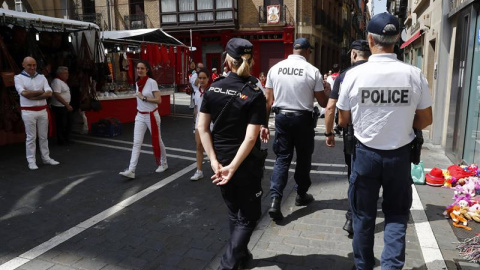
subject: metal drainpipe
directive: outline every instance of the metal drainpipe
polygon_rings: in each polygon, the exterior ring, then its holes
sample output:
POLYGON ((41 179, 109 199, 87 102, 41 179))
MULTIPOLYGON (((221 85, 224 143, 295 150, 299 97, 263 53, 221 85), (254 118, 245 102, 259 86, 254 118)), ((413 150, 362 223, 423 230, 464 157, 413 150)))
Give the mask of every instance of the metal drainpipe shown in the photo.
POLYGON ((297 37, 298 29, 298 23, 297 18, 298 18, 297 14, 298 10, 298 0, 295 0, 294 9, 294 20, 295 28, 294 37, 294 41, 297 37))

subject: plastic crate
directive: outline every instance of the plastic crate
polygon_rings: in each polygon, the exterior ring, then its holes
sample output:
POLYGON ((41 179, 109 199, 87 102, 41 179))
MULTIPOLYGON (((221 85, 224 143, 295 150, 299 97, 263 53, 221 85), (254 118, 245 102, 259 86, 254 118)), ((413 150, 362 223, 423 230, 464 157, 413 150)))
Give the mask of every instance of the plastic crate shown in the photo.
POLYGON ((122 131, 122 125, 117 118, 106 118, 106 119, 102 119, 95 123, 92 123, 92 127, 91 134, 95 136, 104 137, 113 137, 121 135, 122 131))

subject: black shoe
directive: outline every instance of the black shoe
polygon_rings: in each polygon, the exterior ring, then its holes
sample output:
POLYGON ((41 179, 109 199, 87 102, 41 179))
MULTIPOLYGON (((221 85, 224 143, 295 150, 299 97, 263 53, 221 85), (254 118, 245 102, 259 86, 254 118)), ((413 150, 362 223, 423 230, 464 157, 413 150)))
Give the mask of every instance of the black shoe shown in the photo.
POLYGON ((238 262, 237 267, 238 268, 234 268, 240 270, 242 269, 246 269, 248 265, 248 264, 252 259, 253 261, 253 256, 251 252, 249 250, 247 254, 247 255, 238 262))
POLYGON ((268 211, 268 212, 270 216, 274 221, 281 220, 283 219, 283 215, 281 212, 280 205, 281 207, 281 199, 278 197, 273 197, 272 200, 270 208, 268 211))
POLYGON ((304 206, 309 204, 314 201, 314 197, 310 194, 306 193, 303 195, 297 194, 295 201, 295 205, 298 206, 304 206))
POLYGON ((350 234, 348 235, 353 235, 353 226, 352 221, 351 219, 347 219, 343 227, 343 230, 347 231, 350 234))

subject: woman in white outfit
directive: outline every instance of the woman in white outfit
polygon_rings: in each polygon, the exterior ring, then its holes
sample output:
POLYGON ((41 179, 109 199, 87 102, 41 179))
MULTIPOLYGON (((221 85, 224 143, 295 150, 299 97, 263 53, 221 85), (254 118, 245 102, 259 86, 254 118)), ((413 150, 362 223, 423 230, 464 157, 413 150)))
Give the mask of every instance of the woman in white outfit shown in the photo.
POLYGON ((194 93, 194 99, 195 105, 194 114, 196 118, 195 123, 195 131, 196 153, 197 169, 194 175, 190 178, 192 181, 196 181, 202 179, 204 175, 203 176, 202 166, 204 158, 204 149, 199 136, 198 129, 198 119, 204 93, 208 90, 209 84, 209 75, 206 69, 203 68, 198 71, 197 81, 198 79, 198 89, 194 93))
POLYGON ((144 60, 140 60, 137 65, 136 69, 138 76, 136 84, 137 114, 135 120, 133 145, 131 158, 129 168, 119 174, 132 179, 135 178, 135 171, 138 161, 142 144, 146 130, 149 129, 152 136, 152 145, 156 162, 158 166, 155 172, 162 172, 168 169, 165 147, 160 134, 160 116, 158 112, 158 106, 161 102, 161 96, 157 82, 152 78, 151 68, 148 62, 144 60))

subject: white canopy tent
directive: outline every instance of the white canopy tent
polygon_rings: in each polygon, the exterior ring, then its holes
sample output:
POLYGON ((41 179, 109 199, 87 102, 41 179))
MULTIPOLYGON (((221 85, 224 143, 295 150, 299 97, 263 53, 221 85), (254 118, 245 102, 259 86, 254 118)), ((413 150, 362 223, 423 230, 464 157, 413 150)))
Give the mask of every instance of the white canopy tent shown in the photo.
POLYGON ((123 30, 121 31, 103 31, 102 36, 103 40, 118 40, 127 41, 135 43, 140 43, 144 42, 151 43, 159 43, 167 45, 180 46, 186 46, 177 39, 167 33, 166 33, 159 28, 153 28, 151 29, 123 30))
POLYGON ((49 29, 53 28, 57 30, 62 30, 64 29, 69 31, 80 30, 89 30, 91 29, 100 30, 99 26, 93 23, 74 20, 57 18, 41 15, 24 12, 19 12, 12 10, 4 9, 0 8, 0 22, 7 24, 10 23, 16 25, 27 27, 33 26, 40 30, 43 28, 48 31, 49 29))

